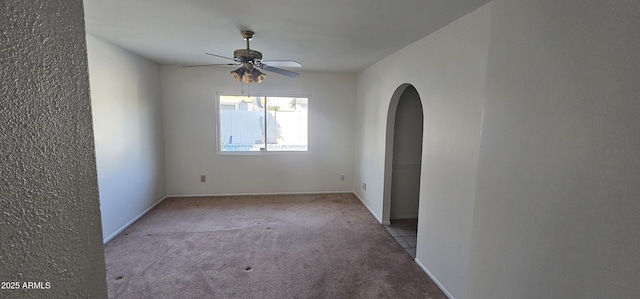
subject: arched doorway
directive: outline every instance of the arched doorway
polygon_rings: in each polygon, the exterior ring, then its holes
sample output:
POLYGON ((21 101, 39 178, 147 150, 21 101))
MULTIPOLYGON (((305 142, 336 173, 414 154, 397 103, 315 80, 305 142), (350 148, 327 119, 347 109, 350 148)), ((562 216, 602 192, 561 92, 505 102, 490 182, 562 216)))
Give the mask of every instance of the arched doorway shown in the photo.
POLYGON ((403 84, 395 90, 390 103, 387 120, 383 206, 383 224, 392 226, 390 231, 395 236, 397 241, 411 254, 415 255, 415 251, 420 185, 421 160, 422 156, 423 114, 422 104, 417 90, 411 84, 403 84))

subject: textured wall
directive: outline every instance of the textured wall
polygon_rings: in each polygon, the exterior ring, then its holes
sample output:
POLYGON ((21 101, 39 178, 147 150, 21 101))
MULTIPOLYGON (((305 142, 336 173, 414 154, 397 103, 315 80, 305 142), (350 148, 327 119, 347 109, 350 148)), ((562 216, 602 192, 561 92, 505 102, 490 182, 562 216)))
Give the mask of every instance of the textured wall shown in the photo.
POLYGON ((70 298, 74 297, 91 298, 106 297, 105 271, 103 254, 90 103, 82 1, 3 1, 0 10, 2 29, 0 44, 0 58, 2 75, 0 117, 0 231, 0 281, 33 282, 49 282, 49 290, 0 290, 0 298, 70 298))

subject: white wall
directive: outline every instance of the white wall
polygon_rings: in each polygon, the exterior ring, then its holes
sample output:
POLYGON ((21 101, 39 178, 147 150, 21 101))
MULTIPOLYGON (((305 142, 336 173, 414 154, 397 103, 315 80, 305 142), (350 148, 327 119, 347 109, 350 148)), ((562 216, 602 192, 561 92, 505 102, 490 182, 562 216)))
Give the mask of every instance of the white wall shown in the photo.
POLYGON ((461 298, 464 282, 466 278, 472 226, 472 218, 481 123, 485 86, 485 80, 491 13, 490 3, 421 40, 381 60, 358 74, 357 89, 358 94, 356 158, 354 187, 358 195, 378 217, 382 219, 386 118, 391 98, 397 87, 404 83, 410 83, 416 88, 423 103, 424 125, 417 258, 453 296, 461 298), (362 182, 368 183, 366 192, 360 186, 362 182))
POLYGON ((88 54, 97 166, 103 233, 105 240, 109 240, 123 227, 165 196, 165 175, 161 101, 160 96, 160 67, 155 63, 87 34, 88 54))
POLYGON ((0 96, 0 279, 2 283, 0 298, 106 298, 105 262, 100 226, 100 216, 92 124, 82 1, 53 0, 49 1, 3 1, 0 7, 0 24, 2 28, 0 52, 0 96), (6 289, 6 282, 36 282, 47 289, 6 289))
POLYGON ((167 169, 167 194, 172 195, 224 194, 276 193, 351 191, 353 174, 355 95, 356 78, 355 74, 305 73, 295 79, 268 72, 264 83, 250 85, 251 94, 309 96, 309 151, 305 153, 279 153, 259 155, 218 155, 216 148, 216 122, 215 98, 217 93, 236 95, 242 94, 241 84, 236 82, 229 74, 232 68, 220 67, 184 68, 177 66, 162 66, 161 70, 167 169), (200 183, 200 175, 207 175, 207 182, 200 183), (340 180, 340 175, 345 175, 345 181, 340 180))
POLYGON ((640 270, 640 117, 640 7, 637 1, 577 1, 532 0, 500 1, 494 3, 494 7, 487 80, 487 96, 479 162, 469 286, 462 298, 638 298, 640 270))

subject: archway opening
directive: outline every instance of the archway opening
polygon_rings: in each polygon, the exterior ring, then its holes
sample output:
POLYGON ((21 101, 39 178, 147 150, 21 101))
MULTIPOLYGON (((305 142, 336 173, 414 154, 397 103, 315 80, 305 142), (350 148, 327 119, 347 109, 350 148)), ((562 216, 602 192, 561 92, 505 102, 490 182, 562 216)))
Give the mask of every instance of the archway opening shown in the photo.
POLYGON ((395 90, 390 103, 387 121, 387 134, 385 154, 385 173, 383 223, 398 242, 407 252, 415 258, 415 254, 417 239, 417 230, 422 152, 423 124, 424 120, 422 104, 417 90, 411 84, 403 84, 395 90))

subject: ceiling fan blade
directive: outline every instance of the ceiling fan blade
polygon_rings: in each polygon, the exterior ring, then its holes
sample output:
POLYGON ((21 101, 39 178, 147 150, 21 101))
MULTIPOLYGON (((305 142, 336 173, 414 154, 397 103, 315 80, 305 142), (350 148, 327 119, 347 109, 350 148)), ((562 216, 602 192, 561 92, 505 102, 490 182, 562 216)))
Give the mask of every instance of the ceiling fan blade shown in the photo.
POLYGON ((291 60, 262 60, 261 62, 266 65, 276 67, 301 67, 301 65, 299 62, 291 60))
POLYGON ((236 61, 236 59, 228 57, 215 54, 209 53, 204 53, 208 55, 217 57, 226 59, 236 61))
POLYGON ((299 76, 301 74, 294 72, 278 68, 272 67, 266 65, 262 67, 263 70, 276 73, 285 76, 294 78, 299 76))
POLYGON ((196 65, 192 65, 182 66, 183 68, 198 67, 215 66, 223 66, 221 65, 228 66, 235 66, 239 64, 227 63, 225 64, 210 64, 196 65))

